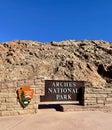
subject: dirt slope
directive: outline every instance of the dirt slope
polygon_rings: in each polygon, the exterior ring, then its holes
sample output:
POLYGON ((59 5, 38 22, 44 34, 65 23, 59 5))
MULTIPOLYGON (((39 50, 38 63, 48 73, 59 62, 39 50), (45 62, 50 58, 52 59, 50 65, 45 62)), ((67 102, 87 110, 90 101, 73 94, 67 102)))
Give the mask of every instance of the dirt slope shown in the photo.
POLYGON ((103 86, 112 85, 112 43, 107 42, 103 41, 94 40, 81 40, 83 41, 68 40, 59 42, 43 43, 33 41, 19 40, 18 41, 14 41, 0 44, 0 81, 9 80, 23 79, 30 78, 39 77, 43 77, 46 79, 66 79, 90 81, 91 82, 93 86, 103 86))

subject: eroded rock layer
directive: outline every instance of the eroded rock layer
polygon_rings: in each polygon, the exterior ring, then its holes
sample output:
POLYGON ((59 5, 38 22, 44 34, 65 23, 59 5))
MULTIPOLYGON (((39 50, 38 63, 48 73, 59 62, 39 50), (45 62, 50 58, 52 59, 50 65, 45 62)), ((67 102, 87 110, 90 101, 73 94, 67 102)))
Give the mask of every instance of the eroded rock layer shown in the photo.
POLYGON ((14 80, 30 78, 39 77, 44 77, 45 79, 76 80, 82 80, 91 82, 93 86, 99 87, 100 86, 112 85, 112 43, 110 42, 101 41, 95 40, 81 40, 83 41, 68 40, 59 42, 43 43, 33 41, 19 40, 18 41, 14 41, 0 44, 0 81, 9 80, 14 80))

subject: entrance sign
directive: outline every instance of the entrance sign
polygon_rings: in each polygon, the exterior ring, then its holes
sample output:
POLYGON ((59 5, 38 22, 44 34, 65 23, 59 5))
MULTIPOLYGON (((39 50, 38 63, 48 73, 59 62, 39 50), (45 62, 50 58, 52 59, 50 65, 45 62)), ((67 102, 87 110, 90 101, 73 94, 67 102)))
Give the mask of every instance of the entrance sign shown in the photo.
POLYGON ((19 100, 21 104, 23 107, 24 109, 27 105, 28 107, 28 105, 33 97, 34 91, 34 90, 29 87, 31 86, 24 86, 18 90, 18 94, 19 100))
POLYGON ((45 96, 41 96, 40 99, 41 102, 50 101, 81 101, 83 99, 84 91, 84 81, 68 81, 64 80, 66 81, 62 80, 45 80, 45 96))

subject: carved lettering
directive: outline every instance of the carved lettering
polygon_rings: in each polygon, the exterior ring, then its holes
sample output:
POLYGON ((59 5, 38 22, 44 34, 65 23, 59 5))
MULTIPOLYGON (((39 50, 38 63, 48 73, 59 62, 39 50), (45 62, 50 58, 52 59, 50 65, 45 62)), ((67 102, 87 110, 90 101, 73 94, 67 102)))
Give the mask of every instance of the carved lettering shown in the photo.
POLYGON ((62 95, 56 95, 56 100, 71 100, 71 95, 69 94, 64 95, 66 94, 62 95))
POLYGON ((68 101, 66 100, 71 101, 76 101, 83 98, 82 96, 83 96, 84 91, 83 86, 84 88, 84 81, 68 81, 64 80, 66 81, 61 80, 63 81, 59 80, 46 80, 45 83, 45 96, 41 96, 41 98, 42 100, 40 101, 68 101))
POLYGON ((78 93, 77 87, 76 89, 72 88, 48 88, 48 93, 52 93, 56 94, 63 93, 78 93))
POLYGON ((76 85, 76 83, 74 82, 53 82, 52 85, 54 87, 75 87, 76 85))

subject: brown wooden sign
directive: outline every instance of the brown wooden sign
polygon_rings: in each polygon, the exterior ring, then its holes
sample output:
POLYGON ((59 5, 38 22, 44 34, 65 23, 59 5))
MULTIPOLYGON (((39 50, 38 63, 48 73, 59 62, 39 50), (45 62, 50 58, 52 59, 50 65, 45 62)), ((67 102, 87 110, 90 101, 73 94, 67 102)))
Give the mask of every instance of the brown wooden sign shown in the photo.
POLYGON ((84 91, 84 81, 72 81, 56 80, 46 80, 45 83, 45 96, 41 96, 40 99, 41 102, 50 101, 81 101, 83 99, 84 91))

